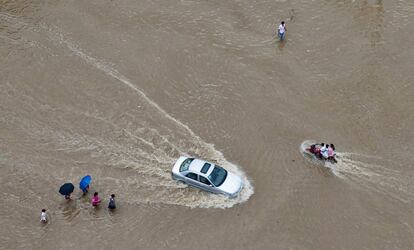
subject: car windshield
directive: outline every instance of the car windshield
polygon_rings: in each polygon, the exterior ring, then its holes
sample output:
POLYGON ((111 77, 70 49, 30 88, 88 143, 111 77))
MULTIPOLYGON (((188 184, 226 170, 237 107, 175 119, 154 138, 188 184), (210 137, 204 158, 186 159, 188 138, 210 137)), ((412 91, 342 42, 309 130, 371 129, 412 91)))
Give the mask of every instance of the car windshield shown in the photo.
POLYGON ((188 170, 191 163, 194 159, 195 158, 188 158, 181 164, 180 168, 180 172, 186 171, 188 170))
POLYGON ((221 167, 216 165, 213 170, 212 172, 208 177, 213 184, 217 187, 221 185, 225 180, 227 175, 227 171, 221 167))

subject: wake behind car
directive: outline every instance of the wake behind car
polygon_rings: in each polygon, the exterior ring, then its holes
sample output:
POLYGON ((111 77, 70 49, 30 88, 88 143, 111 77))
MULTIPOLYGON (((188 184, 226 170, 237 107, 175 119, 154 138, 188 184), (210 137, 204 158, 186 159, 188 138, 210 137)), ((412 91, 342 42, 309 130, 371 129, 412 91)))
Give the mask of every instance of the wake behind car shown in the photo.
POLYGON ((226 195, 231 198, 237 197, 243 186, 243 183, 240 177, 215 164, 202 160, 189 157, 181 156, 174 165, 172 171, 172 178, 192 186, 209 192, 226 195))

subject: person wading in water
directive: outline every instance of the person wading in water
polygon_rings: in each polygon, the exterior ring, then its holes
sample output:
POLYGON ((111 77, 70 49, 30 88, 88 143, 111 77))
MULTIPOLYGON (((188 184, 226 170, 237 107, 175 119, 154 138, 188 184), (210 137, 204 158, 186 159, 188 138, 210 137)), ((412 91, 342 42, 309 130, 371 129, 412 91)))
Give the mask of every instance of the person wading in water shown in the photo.
POLYGON ((283 41, 285 36, 285 32, 287 31, 286 26, 284 21, 283 20, 279 26, 278 31, 278 35, 280 39, 280 41, 283 41))

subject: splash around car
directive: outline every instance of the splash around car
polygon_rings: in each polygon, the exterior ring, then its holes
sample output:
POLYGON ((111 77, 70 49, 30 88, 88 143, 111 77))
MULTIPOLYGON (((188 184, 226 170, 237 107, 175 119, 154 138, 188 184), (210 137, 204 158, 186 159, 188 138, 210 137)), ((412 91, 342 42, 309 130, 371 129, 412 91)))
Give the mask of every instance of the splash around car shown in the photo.
POLYGON ((215 164, 202 160, 185 156, 181 156, 174 165, 172 169, 172 178, 194 187, 213 193, 222 194, 231 198, 235 198, 239 194, 243 187, 243 183, 240 177, 215 164))

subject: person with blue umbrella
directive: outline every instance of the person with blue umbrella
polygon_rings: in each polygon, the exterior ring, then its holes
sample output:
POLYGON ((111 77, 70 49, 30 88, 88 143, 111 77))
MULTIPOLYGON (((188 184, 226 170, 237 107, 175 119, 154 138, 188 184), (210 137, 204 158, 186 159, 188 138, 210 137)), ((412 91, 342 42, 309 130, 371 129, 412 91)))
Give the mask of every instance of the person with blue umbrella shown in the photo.
POLYGON ((89 190, 89 186, 91 182, 91 178, 92 179, 90 175, 87 175, 83 177, 80 182, 79 186, 80 188, 83 192, 83 194, 87 194, 87 193, 89 190))

